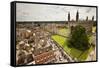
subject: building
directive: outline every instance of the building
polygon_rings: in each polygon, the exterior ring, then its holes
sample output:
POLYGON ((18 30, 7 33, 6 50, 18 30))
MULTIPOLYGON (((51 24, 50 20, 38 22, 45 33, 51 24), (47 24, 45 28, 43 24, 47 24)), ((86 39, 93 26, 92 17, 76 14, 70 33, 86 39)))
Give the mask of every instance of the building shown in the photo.
POLYGON ((79 20, 79 12, 77 10, 76 17, 76 21, 72 20, 73 21, 69 21, 69 13, 68 16, 68 25, 70 29, 72 26, 74 27, 78 25, 79 25, 83 26, 86 30, 87 33, 92 33, 92 28, 94 21, 94 15, 91 20, 88 20, 88 16, 87 15, 86 20, 79 20))
POLYGON ((70 21, 70 11, 68 14, 68 21, 70 21))
POLYGON ((54 51, 48 51, 50 52, 45 52, 38 55, 34 57, 35 63, 36 64, 42 64, 51 63, 54 59, 55 61, 55 58, 54 51))
POLYGON ((40 55, 41 54, 45 52, 47 52, 51 50, 52 50, 52 46, 48 46, 48 47, 36 49, 34 51, 34 56, 40 55))
POLYGON ((76 22, 79 21, 79 12, 77 10, 76 17, 76 22))

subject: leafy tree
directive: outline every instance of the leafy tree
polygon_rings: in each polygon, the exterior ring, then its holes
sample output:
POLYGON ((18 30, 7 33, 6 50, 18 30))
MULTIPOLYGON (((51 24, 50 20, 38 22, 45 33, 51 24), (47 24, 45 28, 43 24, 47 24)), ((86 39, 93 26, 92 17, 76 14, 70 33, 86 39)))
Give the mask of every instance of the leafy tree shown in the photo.
POLYGON ((79 25, 78 25, 76 26, 75 26, 71 33, 71 37, 70 37, 68 45, 69 47, 73 47, 80 50, 84 51, 88 49, 90 47, 89 42, 88 36, 87 36, 85 28, 79 25))

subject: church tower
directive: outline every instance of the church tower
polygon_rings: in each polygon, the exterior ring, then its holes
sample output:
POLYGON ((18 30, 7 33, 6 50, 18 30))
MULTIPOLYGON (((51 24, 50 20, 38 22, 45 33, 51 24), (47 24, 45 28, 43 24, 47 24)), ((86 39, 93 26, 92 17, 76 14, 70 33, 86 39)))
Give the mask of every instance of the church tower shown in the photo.
POLYGON ((92 21, 94 21, 94 15, 92 18, 92 21))
POLYGON ((68 23, 70 20, 70 12, 68 12, 68 23))
POLYGON ((88 21, 88 15, 86 18, 86 21, 88 21))
POLYGON ((79 21, 79 12, 77 10, 76 17, 76 21, 79 21))

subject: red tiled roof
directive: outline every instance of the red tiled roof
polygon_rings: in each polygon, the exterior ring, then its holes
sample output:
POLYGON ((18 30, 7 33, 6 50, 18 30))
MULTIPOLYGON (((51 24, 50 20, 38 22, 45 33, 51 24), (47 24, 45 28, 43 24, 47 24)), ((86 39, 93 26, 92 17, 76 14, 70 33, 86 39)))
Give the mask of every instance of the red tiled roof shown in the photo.
POLYGON ((46 52, 36 56, 34 58, 36 64, 43 64, 48 61, 53 60, 51 59, 55 58, 54 51, 48 51, 50 52, 46 52))

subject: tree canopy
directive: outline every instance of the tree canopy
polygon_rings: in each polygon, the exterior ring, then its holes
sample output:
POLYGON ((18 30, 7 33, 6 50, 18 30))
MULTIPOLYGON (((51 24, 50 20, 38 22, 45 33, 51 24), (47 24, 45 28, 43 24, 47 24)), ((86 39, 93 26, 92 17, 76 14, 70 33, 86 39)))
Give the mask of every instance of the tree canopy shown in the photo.
POLYGON ((75 26, 73 30, 71 32, 71 37, 70 37, 68 46, 71 47, 73 47, 80 50, 84 51, 88 49, 90 47, 89 42, 88 36, 87 36, 85 28, 79 25, 75 26))

